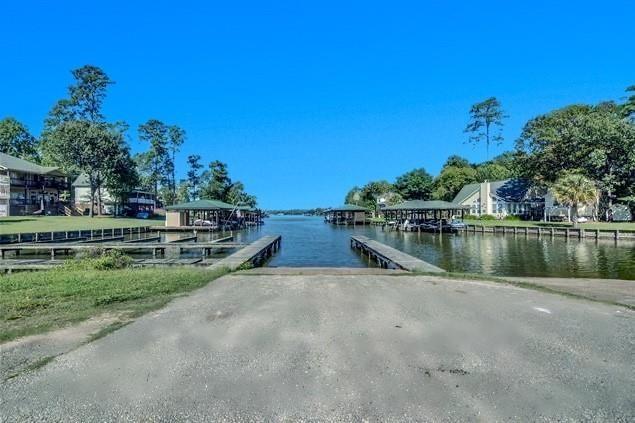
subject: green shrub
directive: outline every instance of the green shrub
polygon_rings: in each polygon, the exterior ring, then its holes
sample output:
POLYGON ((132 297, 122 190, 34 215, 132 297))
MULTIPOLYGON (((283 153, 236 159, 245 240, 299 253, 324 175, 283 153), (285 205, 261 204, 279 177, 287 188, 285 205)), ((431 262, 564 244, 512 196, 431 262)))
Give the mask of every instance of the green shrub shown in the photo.
POLYGON ((520 221, 522 220, 520 216, 513 215, 509 215, 504 217, 504 220, 509 221, 520 221))
POLYGON ((92 248, 79 252, 73 259, 66 261, 64 268, 66 269, 81 270, 108 270, 121 269, 131 267, 133 259, 120 250, 114 249, 108 250, 104 250, 100 248, 92 248))
POLYGON ((483 214, 482 216, 481 214, 480 220, 496 220, 496 217, 492 215, 488 214, 483 214))

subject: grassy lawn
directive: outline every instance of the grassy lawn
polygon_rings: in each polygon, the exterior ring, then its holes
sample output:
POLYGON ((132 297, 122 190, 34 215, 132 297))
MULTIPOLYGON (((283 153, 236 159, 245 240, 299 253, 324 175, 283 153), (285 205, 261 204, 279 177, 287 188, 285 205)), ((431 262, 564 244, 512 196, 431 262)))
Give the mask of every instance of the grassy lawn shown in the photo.
POLYGON ((91 218, 87 216, 11 216, 13 217, 0 218, 0 234, 4 234, 24 232, 36 232, 61 231, 87 229, 102 229, 127 227, 162 225, 164 221, 163 218, 155 219, 120 218, 106 217, 97 217, 91 218))
MULTIPOLYGON (((547 227, 551 226, 564 227, 573 227, 572 223, 562 222, 551 222, 521 221, 499 220, 476 220, 466 219, 463 221, 467 224, 481 225, 486 227, 493 226, 506 226, 529 227, 547 227)), ((578 225, 582 228, 591 230, 593 229, 620 230, 635 230, 635 222, 615 222, 611 223, 603 222, 591 222, 578 225)))
POLYGON ((0 343, 23 336, 40 333, 84 320, 105 313, 123 314, 127 317, 134 317, 153 309, 159 308, 172 299, 186 292, 202 286, 226 273, 226 271, 214 272, 203 268, 182 267, 177 268, 159 268, 108 270, 71 270, 63 268, 39 272, 22 272, 0 277, 0 343))

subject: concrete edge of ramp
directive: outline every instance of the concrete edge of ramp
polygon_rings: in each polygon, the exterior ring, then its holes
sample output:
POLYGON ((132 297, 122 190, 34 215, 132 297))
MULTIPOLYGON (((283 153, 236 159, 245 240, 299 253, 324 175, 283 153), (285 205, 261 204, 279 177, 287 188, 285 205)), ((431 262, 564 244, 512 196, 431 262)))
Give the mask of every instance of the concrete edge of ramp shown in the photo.
POLYGON ((252 269, 235 272, 229 275, 251 275, 255 276, 260 275, 287 275, 291 276, 302 275, 343 275, 405 275, 410 273, 400 269, 363 268, 337 267, 260 267, 252 269))

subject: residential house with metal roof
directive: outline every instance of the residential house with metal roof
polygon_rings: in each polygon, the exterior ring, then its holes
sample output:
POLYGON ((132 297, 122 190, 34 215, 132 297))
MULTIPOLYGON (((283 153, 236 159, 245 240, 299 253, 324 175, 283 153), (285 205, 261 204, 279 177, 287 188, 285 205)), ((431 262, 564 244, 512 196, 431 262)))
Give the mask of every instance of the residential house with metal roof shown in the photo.
POLYGON ((69 187, 67 175, 57 167, 47 167, 0 152, 0 216, 40 214, 57 214, 62 213, 63 206, 62 197, 69 191, 69 187))

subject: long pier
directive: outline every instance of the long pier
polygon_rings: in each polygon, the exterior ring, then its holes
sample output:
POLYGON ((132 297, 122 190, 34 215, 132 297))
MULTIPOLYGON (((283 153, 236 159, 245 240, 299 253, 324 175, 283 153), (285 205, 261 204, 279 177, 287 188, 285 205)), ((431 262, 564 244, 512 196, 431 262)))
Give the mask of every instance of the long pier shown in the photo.
POLYGON ((364 236, 351 236, 351 248, 357 249, 363 254, 374 260, 383 268, 402 269, 408 271, 430 272, 441 273, 447 272, 445 270, 417 258, 384 244, 364 236))
POLYGON ((150 232, 157 231, 149 226, 141 226, 137 227, 128 227, 95 229, 83 229, 63 231, 27 232, 8 234, 0 234, 0 244, 20 243, 29 242, 53 242, 57 241, 64 242, 68 242, 77 241, 85 239, 98 239, 103 238, 137 234, 138 235, 150 232))
POLYGON ((146 250, 152 252, 153 257, 156 257, 158 253, 164 253, 166 249, 175 248, 182 250, 200 250, 203 257, 209 255, 210 251, 216 249, 227 249, 245 247, 244 243, 216 242, 183 242, 179 243, 163 242, 138 242, 134 243, 116 242, 105 243, 97 245, 93 245, 86 243, 68 243, 63 243, 20 244, 0 244, 0 256, 3 260, 8 252, 14 251, 18 256, 21 251, 47 251, 50 255, 51 259, 55 259, 56 252, 62 251, 67 254, 72 251, 73 252, 98 248, 105 250, 117 249, 126 251, 133 250, 146 250))
POLYGON ((635 240, 635 230, 603 229, 589 229, 582 227, 575 228, 569 227, 547 226, 513 226, 497 225, 491 226, 471 224, 467 224, 461 231, 468 233, 486 233, 522 235, 534 235, 540 237, 544 236, 553 237, 559 237, 585 239, 589 238, 594 239, 607 239, 622 240, 626 239, 635 240))
POLYGON ((248 263, 255 266, 261 265, 269 258, 279 250, 281 246, 281 236, 275 235, 273 236, 265 236, 237 251, 225 258, 211 265, 209 269, 227 268, 233 271, 248 263))

